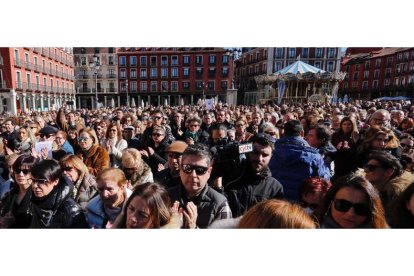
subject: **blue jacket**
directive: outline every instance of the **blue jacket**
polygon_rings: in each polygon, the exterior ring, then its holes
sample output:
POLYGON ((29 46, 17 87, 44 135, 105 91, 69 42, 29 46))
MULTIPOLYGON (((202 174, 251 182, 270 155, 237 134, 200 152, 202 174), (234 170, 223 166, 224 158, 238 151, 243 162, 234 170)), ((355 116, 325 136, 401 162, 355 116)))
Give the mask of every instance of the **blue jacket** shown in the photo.
POLYGON ((330 172, 328 167, 326 166, 322 157, 319 153, 317 149, 310 147, 308 143, 301 137, 285 137, 275 141, 275 149, 269 164, 270 169, 273 177, 277 179, 283 186, 285 198, 290 201, 299 201, 299 187, 303 180, 312 176, 318 176, 326 179, 330 179, 330 172))
POLYGON ((68 154, 74 154, 74 150, 70 143, 66 140, 62 146, 62 149, 68 154))

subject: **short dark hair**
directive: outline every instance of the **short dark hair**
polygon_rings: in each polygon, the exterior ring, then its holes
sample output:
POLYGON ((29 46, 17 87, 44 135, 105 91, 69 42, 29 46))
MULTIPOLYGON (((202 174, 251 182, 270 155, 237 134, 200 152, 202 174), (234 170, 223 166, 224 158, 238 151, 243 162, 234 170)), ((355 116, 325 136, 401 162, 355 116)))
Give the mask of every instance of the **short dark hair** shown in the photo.
POLYGON ((252 143, 257 143, 261 145, 262 146, 266 147, 270 147, 272 150, 273 152, 274 148, 274 143, 267 138, 268 137, 263 136, 253 135, 248 141, 252 143))
POLYGON ((47 181, 52 181, 56 180, 60 178, 62 174, 62 170, 58 162, 54 160, 50 160, 46 159, 41 161, 37 163, 32 167, 31 172, 33 178, 44 179, 49 180, 47 181))
POLYGON ((212 161, 212 154, 210 150, 206 145, 198 143, 198 144, 188 146, 183 153, 182 158, 183 161, 187 156, 191 155, 207 159, 207 164, 209 167, 212 161))
POLYGON ((391 178, 393 178, 402 174, 403 172, 403 168, 399 160, 391 154, 385 151, 375 151, 369 155, 368 161, 373 159, 379 162, 381 166, 385 169, 391 169, 395 170, 391 178))
POLYGON ((303 127, 299 121, 297 120, 291 120, 287 122, 286 122, 284 126, 284 136, 289 137, 293 137, 300 136, 300 134, 303 130, 304 131, 303 127))
POLYGON ((319 140, 323 141, 324 144, 331 140, 331 134, 330 130, 326 126, 322 124, 318 124, 318 125, 314 127, 317 138, 319 140))

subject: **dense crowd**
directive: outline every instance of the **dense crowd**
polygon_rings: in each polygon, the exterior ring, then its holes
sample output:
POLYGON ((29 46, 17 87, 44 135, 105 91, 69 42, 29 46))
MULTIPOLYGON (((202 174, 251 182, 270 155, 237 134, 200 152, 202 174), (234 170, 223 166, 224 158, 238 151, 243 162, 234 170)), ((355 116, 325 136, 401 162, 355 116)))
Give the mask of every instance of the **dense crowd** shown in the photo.
POLYGON ((234 106, 219 103, 209 110, 204 106, 167 106, 104 108, 98 110, 74 109, 64 106, 58 110, 0 115, 1 132, 0 147, 0 228, 414 228, 414 108, 409 101, 390 102, 368 101, 358 101, 350 103, 330 104, 322 103, 234 106))

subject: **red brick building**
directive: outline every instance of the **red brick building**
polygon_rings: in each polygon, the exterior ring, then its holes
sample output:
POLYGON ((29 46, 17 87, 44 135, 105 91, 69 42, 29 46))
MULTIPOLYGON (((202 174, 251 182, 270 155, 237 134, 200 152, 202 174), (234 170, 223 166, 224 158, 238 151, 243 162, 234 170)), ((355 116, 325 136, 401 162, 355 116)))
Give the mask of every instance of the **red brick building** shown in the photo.
POLYGON ((404 96, 413 97, 414 85, 414 48, 382 48, 378 50, 373 50, 368 47, 366 52, 361 51, 349 51, 355 53, 346 55, 342 60, 341 65, 341 71, 347 72, 347 75, 341 84, 338 92, 339 98, 347 94, 352 99, 373 99, 385 96, 404 96))
POLYGON ((129 48, 117 48, 118 68, 118 86, 122 103, 127 103, 127 93, 132 104, 132 98, 137 105, 152 103, 153 105, 164 104, 172 105, 197 103, 198 99, 215 97, 224 102, 235 101, 235 90, 232 86, 233 66, 233 61, 231 55, 223 48, 144 48, 133 47, 129 48))
POLYGON ((20 110, 24 111, 35 110, 46 110, 59 107, 64 101, 75 101, 73 53, 71 48, 43 47, 11 47, 9 48, 0 48, 0 112, 6 111, 14 114, 20 110))

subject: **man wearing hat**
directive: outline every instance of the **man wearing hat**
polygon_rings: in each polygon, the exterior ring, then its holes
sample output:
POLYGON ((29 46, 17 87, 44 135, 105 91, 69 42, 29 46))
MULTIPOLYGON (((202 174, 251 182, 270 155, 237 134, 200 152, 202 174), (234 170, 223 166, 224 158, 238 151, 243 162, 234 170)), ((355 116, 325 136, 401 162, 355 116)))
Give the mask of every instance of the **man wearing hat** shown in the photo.
POLYGON ((169 145, 166 150, 167 155, 168 159, 168 165, 165 169, 158 172, 154 175, 154 181, 166 187, 166 188, 170 188, 179 185, 181 182, 179 173, 181 167, 182 155, 184 151, 188 146, 185 142, 181 141, 175 141, 169 145))
POLYGON ((135 128, 132 126, 125 126, 123 129, 123 138, 127 141, 128 145, 128 148, 132 148, 139 149, 140 147, 140 143, 139 139, 135 138, 135 128))

